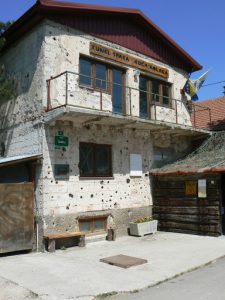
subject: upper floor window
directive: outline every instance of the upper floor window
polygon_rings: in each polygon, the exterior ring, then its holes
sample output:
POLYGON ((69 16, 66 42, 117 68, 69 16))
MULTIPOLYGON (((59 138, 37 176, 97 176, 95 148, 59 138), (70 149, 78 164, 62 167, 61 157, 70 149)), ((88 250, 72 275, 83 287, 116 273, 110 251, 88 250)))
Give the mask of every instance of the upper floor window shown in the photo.
POLYGON ((139 81, 140 97, 140 101, 139 105, 140 109, 140 117, 148 117, 150 112, 150 105, 154 105, 154 104, 163 106, 170 107, 171 103, 171 84, 144 76, 140 76, 139 81))
POLYGON ((125 95, 126 90, 125 85, 125 72, 124 70, 109 64, 106 64, 86 58, 82 57, 80 59, 80 71, 79 82, 80 86, 91 88, 98 91, 107 93, 111 95, 112 101, 112 112, 120 114, 126 114, 125 95))
POLYGON ((101 89, 105 91, 109 91, 109 86, 108 69, 106 65, 98 62, 95 62, 91 60, 84 58, 80 58, 80 85, 88 87, 99 90, 101 89))

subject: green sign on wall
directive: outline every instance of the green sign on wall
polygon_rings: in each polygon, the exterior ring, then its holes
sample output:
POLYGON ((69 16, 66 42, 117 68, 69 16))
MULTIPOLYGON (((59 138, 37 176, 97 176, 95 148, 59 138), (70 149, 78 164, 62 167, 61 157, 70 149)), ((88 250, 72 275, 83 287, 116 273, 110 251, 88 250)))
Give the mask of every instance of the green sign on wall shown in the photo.
POLYGON ((62 147, 67 147, 69 143, 68 138, 68 137, 61 135, 57 136, 55 136, 55 146, 62 147))

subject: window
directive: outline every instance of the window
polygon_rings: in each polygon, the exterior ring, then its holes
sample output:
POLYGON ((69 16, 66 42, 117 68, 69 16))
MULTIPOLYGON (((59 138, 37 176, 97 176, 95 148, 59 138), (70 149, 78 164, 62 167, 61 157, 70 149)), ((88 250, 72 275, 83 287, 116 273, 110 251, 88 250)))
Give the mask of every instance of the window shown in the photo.
POLYGON ((86 58, 80 58, 80 69, 79 84, 83 87, 87 87, 95 90, 104 92, 112 95, 112 112, 120 114, 126 114, 125 95, 125 74, 124 70, 115 67, 110 65, 99 62, 86 58))
POLYGON ((87 143, 80 143, 80 160, 79 165, 80 173, 80 177, 112 177, 112 162, 111 145, 106 145, 87 143))
POLYGON ((107 66, 101 63, 97 62, 84 58, 80 58, 80 77, 79 82, 81 86, 84 86, 99 90, 101 89, 102 90, 109 91, 109 87, 108 70, 107 66))
POLYGON ((101 233, 106 231, 106 227, 107 221, 106 217, 100 217, 90 218, 90 217, 86 219, 80 219, 79 222, 79 230, 86 233, 101 233))
POLYGON ((140 76, 139 83, 139 87, 140 93, 139 91, 140 102, 139 109, 140 117, 145 118, 149 117, 149 104, 154 104, 169 107, 171 104, 171 86, 169 83, 161 81, 156 80, 148 77, 140 76))

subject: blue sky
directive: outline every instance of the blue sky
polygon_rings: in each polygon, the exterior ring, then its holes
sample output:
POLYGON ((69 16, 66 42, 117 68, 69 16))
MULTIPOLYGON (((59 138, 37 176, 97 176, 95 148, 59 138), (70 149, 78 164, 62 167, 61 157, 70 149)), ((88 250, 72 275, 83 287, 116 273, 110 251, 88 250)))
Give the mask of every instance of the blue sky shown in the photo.
MULTIPOLYGON (((225 33, 224 35, 225 21, 224 15, 225 9, 225 0, 219 0, 209 1, 205 0, 191 0, 187 1, 175 0, 112 0, 109 2, 102 0, 82 0, 76 1, 70 0, 70 2, 88 3, 93 4, 106 5, 141 9, 145 14, 172 38, 203 66, 203 71, 195 72, 191 78, 195 79, 208 69, 212 69, 210 72, 205 84, 225 80, 225 33)), ((23 1, 13 0, 0 0, 2 3, 0 13, 0 21, 16 20, 35 3, 35 0, 27 0, 23 1)), ((220 84, 202 88, 199 93, 200 100, 205 100, 222 96, 224 82, 220 84)))

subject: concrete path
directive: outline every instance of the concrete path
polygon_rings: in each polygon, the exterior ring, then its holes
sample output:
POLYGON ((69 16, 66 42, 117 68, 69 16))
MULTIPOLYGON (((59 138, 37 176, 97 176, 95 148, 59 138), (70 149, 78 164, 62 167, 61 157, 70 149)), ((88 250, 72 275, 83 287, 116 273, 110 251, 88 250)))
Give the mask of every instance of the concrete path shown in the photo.
MULTIPOLYGON (((225 256, 225 237, 218 238, 160 232, 155 235, 146 236, 141 238, 128 236, 122 238, 118 238, 115 242, 102 241, 89 244, 84 248, 75 247, 65 250, 59 250, 54 253, 35 253, 4 257, 0 257, 0 276, 14 283, 28 292, 39 295, 40 299, 49 300, 63 300, 74 299, 89 300, 100 294, 116 292, 130 291, 131 292, 151 286, 180 274, 191 270, 215 260, 221 257, 225 256), (103 263, 99 261, 102 258, 120 254, 129 255, 149 260, 148 263, 127 269, 124 269, 103 263)), ((18 297, 13 299, 27 299, 18 297)))
POLYGON ((123 294, 114 296, 109 300, 151 300, 149 299, 158 300, 182 300, 191 300, 189 299, 198 300, 224 300, 225 298, 224 291, 225 293, 225 287, 224 283, 225 279, 225 259, 223 258, 209 265, 194 271, 175 278, 150 288, 145 289, 137 293, 129 294, 123 294))

